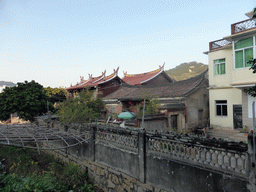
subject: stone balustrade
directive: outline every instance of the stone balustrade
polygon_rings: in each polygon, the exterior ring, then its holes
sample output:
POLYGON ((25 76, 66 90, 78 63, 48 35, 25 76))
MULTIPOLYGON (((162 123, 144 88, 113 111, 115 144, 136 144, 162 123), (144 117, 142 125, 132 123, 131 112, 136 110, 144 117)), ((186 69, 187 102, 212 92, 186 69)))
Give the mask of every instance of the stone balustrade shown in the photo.
POLYGON ((154 138, 150 137, 148 144, 148 153, 160 155, 171 158, 178 159, 178 160, 209 168, 231 173, 240 176, 247 177, 248 169, 247 167, 248 163, 248 156, 246 152, 241 152, 230 150, 219 148, 205 146, 201 145, 185 143, 181 141, 159 138, 154 138))
MULTIPOLYGON (((251 143, 231 142, 183 134, 171 133, 147 132, 145 130, 127 129, 123 129, 115 127, 94 124, 92 125, 77 126, 73 129, 80 132, 82 138, 86 138, 89 142, 66 150, 58 151, 57 155, 67 161, 71 159, 81 165, 88 169, 89 177, 96 181, 99 186, 104 189, 114 191, 120 191, 121 188, 127 188, 127 191, 155 191, 159 189, 169 191, 199 191, 203 189, 210 191, 216 190, 221 191, 246 191, 246 189, 253 189, 255 180, 255 175, 252 168, 252 164, 251 143), (127 184, 123 179, 127 177, 131 178, 127 184), (109 173, 109 169, 114 170, 115 174, 109 173), (102 170, 98 170, 100 166, 102 170), (158 178, 161 174, 161 179, 158 178), (141 188, 147 186, 146 188, 141 188)), ((72 125, 65 130, 72 132, 72 125)))
POLYGON ((97 131, 96 135, 96 139, 102 141, 108 142, 115 145, 116 144, 120 145, 133 149, 137 149, 138 147, 138 136, 134 135, 124 135, 117 133, 108 132, 102 131, 97 131))

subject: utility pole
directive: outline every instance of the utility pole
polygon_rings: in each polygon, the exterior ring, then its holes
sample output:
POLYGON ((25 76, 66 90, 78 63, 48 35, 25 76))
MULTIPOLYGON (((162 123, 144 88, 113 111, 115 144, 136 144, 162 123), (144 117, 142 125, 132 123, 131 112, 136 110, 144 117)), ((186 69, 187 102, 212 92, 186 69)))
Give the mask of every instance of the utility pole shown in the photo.
POLYGON ((144 126, 144 120, 145 106, 145 98, 144 101, 143 110, 142 123, 141 127, 143 130, 144 126))
POLYGON ((253 163, 255 166, 255 101, 253 101, 252 106, 253 120, 253 163))

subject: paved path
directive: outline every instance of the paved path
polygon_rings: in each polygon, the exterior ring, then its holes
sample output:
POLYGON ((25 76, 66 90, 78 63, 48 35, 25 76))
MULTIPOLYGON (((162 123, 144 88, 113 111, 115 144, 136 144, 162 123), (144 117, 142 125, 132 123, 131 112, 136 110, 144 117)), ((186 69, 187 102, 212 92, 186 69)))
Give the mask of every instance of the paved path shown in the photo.
POLYGON ((227 139, 233 141, 243 141, 247 142, 247 137, 248 133, 240 133, 240 130, 231 130, 219 129, 215 128, 213 129, 207 129, 206 132, 208 136, 209 134, 210 138, 216 137, 214 138, 218 139, 220 138, 224 139, 227 139))

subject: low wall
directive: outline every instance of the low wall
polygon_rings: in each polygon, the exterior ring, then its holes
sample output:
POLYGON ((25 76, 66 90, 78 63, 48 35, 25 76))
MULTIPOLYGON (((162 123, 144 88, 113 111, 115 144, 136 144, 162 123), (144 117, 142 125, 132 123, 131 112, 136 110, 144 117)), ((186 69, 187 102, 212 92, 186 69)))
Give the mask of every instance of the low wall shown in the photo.
MULTIPOLYGON (((50 152, 65 161, 73 161, 78 164, 88 171, 88 175, 101 188, 105 191, 143 191, 161 192, 168 191, 177 192, 184 191, 188 192, 201 191, 233 191, 253 191, 255 186, 255 176, 251 164, 251 156, 246 147, 242 147, 237 150, 233 150, 229 147, 225 148, 218 147, 218 142, 215 147, 202 144, 204 140, 189 137, 184 135, 161 134, 150 133, 143 131, 120 129, 98 125, 87 125, 79 126, 71 125, 65 127, 64 131, 73 131, 86 132, 88 142, 68 149, 52 151, 50 152)), ((66 145, 63 143, 49 143, 50 145, 66 145)), ((65 142, 71 143, 74 142, 71 138, 65 142)))

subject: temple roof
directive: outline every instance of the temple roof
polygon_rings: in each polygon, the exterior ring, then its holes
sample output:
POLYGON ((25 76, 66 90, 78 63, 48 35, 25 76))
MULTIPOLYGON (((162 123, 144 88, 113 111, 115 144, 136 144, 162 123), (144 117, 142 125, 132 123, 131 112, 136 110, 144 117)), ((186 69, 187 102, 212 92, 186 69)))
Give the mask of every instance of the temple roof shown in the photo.
POLYGON ((89 76, 88 80, 84 80, 84 78, 82 77, 80 77, 80 83, 75 84, 77 85, 72 86, 72 85, 68 88, 65 89, 68 90, 72 90, 83 89, 87 87, 94 87, 100 84, 102 84, 111 80, 118 76, 117 73, 118 75, 119 66, 116 71, 114 68, 114 72, 111 74, 107 76, 105 76, 106 72, 107 71, 102 72, 102 75, 97 77, 92 77, 92 76, 90 73, 89 76))
POLYGON ((146 97, 157 97, 161 98, 168 97, 181 97, 186 96, 194 92, 199 87, 203 86, 207 86, 207 85, 203 83, 207 83, 208 81, 205 76, 207 72, 208 71, 206 71, 199 75, 186 80, 174 82, 173 83, 163 84, 157 86, 153 85, 130 85, 124 84, 116 91, 109 95, 105 97, 104 96, 104 100, 112 99, 127 100, 135 100, 142 99, 146 97))
POLYGON ((156 70, 144 73, 138 74, 127 74, 127 72, 124 72, 124 77, 121 79, 125 82, 130 85, 141 85, 147 82, 156 77, 162 73, 171 81, 169 82, 173 82, 173 81, 164 71, 164 63, 163 66, 158 66, 160 67, 156 70))

